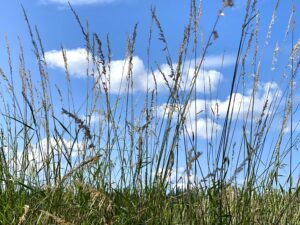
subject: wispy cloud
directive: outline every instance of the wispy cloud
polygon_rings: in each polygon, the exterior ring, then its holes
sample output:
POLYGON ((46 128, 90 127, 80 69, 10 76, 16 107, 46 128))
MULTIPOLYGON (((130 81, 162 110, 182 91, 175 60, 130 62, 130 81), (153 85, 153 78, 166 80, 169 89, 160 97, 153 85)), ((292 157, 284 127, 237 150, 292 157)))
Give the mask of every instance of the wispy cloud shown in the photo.
MULTIPOLYGON (((159 69, 155 69, 151 74, 147 73, 147 69, 142 59, 135 55, 132 60, 132 74, 134 91, 139 91, 146 92, 147 88, 152 91, 155 87, 160 93, 168 90, 167 84, 172 87, 173 80, 170 76, 171 72, 169 65, 165 64, 160 64, 159 69)), ((200 70, 196 80, 196 85, 195 85, 197 92, 202 93, 209 91, 207 90, 213 91, 217 89, 218 84, 223 77, 221 73, 215 70, 223 66, 229 66, 233 64, 234 60, 232 56, 225 57, 223 61, 221 56, 210 56, 205 59, 204 64, 205 70, 200 70)), ((111 76, 110 83, 111 93, 122 93, 126 91, 127 85, 124 85, 127 77, 129 65, 128 59, 123 59, 121 60, 112 60, 110 67, 111 76)), ((86 61, 88 55, 85 49, 81 48, 76 49, 66 50, 69 73, 73 76, 78 78, 85 77, 88 66, 87 59, 86 61)), ((190 84, 194 78, 194 62, 188 60, 183 64, 181 86, 182 90, 190 90, 190 84)), ((46 52, 46 59, 49 66, 63 70, 65 69, 62 51, 53 50, 46 52)), ((174 64, 173 67, 176 68, 177 64, 174 64)), ((90 69, 92 68, 90 64, 90 69)))

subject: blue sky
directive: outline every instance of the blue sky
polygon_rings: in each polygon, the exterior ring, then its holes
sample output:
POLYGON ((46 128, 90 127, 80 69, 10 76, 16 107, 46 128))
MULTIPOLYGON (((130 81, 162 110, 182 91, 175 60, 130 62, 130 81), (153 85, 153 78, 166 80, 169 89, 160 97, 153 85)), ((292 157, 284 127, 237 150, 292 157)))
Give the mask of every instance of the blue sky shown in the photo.
MULTIPOLYGON (((156 7, 157 14, 163 27, 173 61, 175 63, 182 37, 183 31, 188 19, 189 5, 185 1, 175 0, 170 5, 169 1, 121 0, 109 0, 105 1, 97 0, 89 1, 85 0, 79 1, 70 1, 84 24, 88 18, 91 33, 97 33, 103 41, 109 33, 113 60, 121 65, 125 57, 127 36, 132 34, 134 25, 138 22, 138 33, 135 51, 136 61, 138 65, 134 68, 140 79, 144 79, 147 59, 147 45, 151 20, 150 6, 156 7)), ((20 5, 23 5, 29 16, 30 22, 38 27, 42 38, 45 51, 49 53, 50 77, 54 83, 60 82, 64 75, 60 50, 62 46, 75 56, 69 59, 70 69, 75 87, 80 87, 84 73, 84 55, 79 52, 83 50, 85 42, 75 19, 64 0, 35 0, 33 1, 7 1, 0 10, 1 16, 0 24, 3 37, 6 32, 11 46, 12 56, 17 60, 18 54, 17 36, 20 36, 26 56, 27 67, 32 70, 37 69, 33 57, 31 43, 20 5)), ((259 1, 260 19, 259 39, 260 47, 259 58, 263 58, 260 80, 264 82, 270 82, 280 78, 286 63, 286 59, 290 52, 291 44, 290 37, 282 44, 291 9, 290 1, 285 1, 280 4, 276 17, 276 22, 272 29, 272 37, 265 46, 266 35, 276 1, 259 1), (278 59, 278 70, 271 72, 271 61, 276 42, 279 42, 280 52, 278 59)), ((220 72, 220 76, 214 76, 218 79, 222 77, 221 85, 227 87, 230 83, 240 35, 240 30, 245 10, 246 0, 235 1, 235 7, 225 9, 224 14, 217 27, 219 37, 208 50, 207 70, 214 70, 220 72), (225 61, 221 72, 220 64, 225 51, 225 61)), ((200 25, 205 43, 211 30, 219 9, 222 5, 222 1, 203 1, 202 15, 200 19, 200 25)), ((162 45, 158 40, 158 32, 154 28, 150 64, 155 68, 155 63, 165 64, 165 56, 161 51, 162 45)), ((229 92, 219 92, 219 97, 225 100, 229 92)), ((5 67, 7 59, 2 54, 1 65, 5 67)), ((0 46, 3 53, 5 46, 4 37, 0 46)), ((295 19, 297 16, 299 6, 297 3, 295 19)), ((296 25, 295 35, 297 40, 298 29, 296 25)), ((118 66, 115 71, 118 73, 118 66)), ((161 89, 166 88, 162 85, 161 89)))
MULTIPOLYGON (((126 39, 132 32, 134 25, 138 22, 138 36, 135 51, 135 55, 139 57, 145 63, 147 58, 146 54, 147 48, 147 42, 149 34, 149 26, 151 22, 151 15, 150 10, 151 6, 155 6, 160 20, 165 32, 169 47, 172 56, 176 58, 182 37, 183 30, 188 20, 189 4, 183 1, 175 0, 170 4, 169 1, 126 0, 88 1, 76 1, 70 1, 84 23, 88 19, 91 33, 95 31, 103 40, 108 33, 111 41, 113 55, 113 59, 118 60, 124 59, 126 47, 126 39)), ((20 35, 26 53, 30 52, 31 46, 27 28, 24 19, 20 5, 22 3, 29 16, 32 25, 37 25, 43 40, 45 51, 60 50, 61 45, 70 50, 84 47, 84 41, 79 28, 71 12, 68 8, 65 0, 43 0, 23 1, 12 0, 14 1, 7 1, 0 10, 1 15, 1 19, 0 23, 2 36, 6 33, 11 44, 12 52, 16 53, 18 49, 17 45, 12 44, 17 42, 17 35, 20 35)), ((211 47, 208 52, 208 56, 221 56, 225 50, 227 55, 234 57, 237 50, 240 31, 246 4, 246 0, 235 1, 235 8, 225 9, 225 15, 221 20, 217 28, 219 34, 219 38, 211 47)), ((272 54, 267 54, 273 51, 276 41, 282 42, 291 10, 291 6, 290 1, 285 1, 280 4, 272 34, 272 38, 269 45, 265 48, 263 57, 265 62, 270 62, 272 58, 272 54)), ((222 5, 222 1, 203 1, 203 14, 200 20, 200 24, 205 41, 211 31, 213 23, 216 17, 218 10, 222 5)), ((258 3, 260 11, 260 33, 261 43, 263 43, 276 1, 269 1, 263 0, 258 3)), ((152 47, 152 60, 159 63, 164 61, 164 56, 161 51, 161 46, 157 39, 158 35, 156 31, 154 34, 154 39, 152 47)), ((288 40, 281 52, 283 58, 289 54, 290 40, 288 40)), ((270 65, 261 68, 264 72, 268 72, 270 65)), ((224 68, 225 72, 231 73, 233 68, 224 68)), ((1 51, 4 47, 4 38, 1 39, 1 51)), ((267 81, 270 77, 266 75, 261 78, 267 81)), ((299 5, 296 3, 296 18, 298 11, 299 5)), ((7 61, 3 56, 1 62, 7 61)), ((295 33, 297 34, 297 27, 295 33)))
MULTIPOLYGON (((188 22, 189 5, 187 1, 177 0, 72 0, 71 3, 83 22, 88 19, 90 32, 99 34, 100 39, 105 40, 107 34, 109 35, 112 52, 112 73, 114 77, 112 93, 117 93, 120 83, 120 72, 125 60, 127 37, 132 33, 135 23, 139 24, 135 52, 133 73, 136 83, 135 94, 138 98, 139 93, 145 93, 146 86, 144 81, 147 77, 147 45, 151 20, 150 8, 155 7, 166 37, 174 64, 176 64, 177 56, 182 39, 184 27, 188 22)), ((31 24, 37 26, 42 38, 48 61, 50 79, 53 85, 65 82, 64 67, 60 50, 62 45, 66 50, 69 61, 69 66, 75 98, 81 102, 83 96, 80 90, 84 90, 85 72, 86 67, 84 46, 85 42, 77 23, 65 0, 12 0, 3 2, 0 11, 0 26, 1 30, 0 49, 2 53, 0 57, 0 67, 8 73, 7 58, 5 53, 5 43, 4 34, 7 34, 11 49, 13 62, 18 61, 18 53, 17 36, 20 36, 26 56, 26 65, 32 72, 34 78, 37 68, 33 54, 28 30, 22 13, 21 4, 23 5, 29 17, 31 24)), ((262 59, 259 89, 256 108, 258 115, 262 108, 267 89, 271 87, 274 96, 276 91, 281 92, 287 87, 287 82, 282 77, 288 63, 287 59, 290 53, 292 45, 290 32, 286 40, 284 38, 291 10, 291 1, 281 1, 276 16, 275 24, 272 28, 272 36, 266 45, 266 37, 274 8, 276 4, 276 0, 259 0, 258 5, 260 16, 259 39, 259 48, 258 59, 262 59), (280 47, 275 70, 272 70, 272 57, 277 42, 280 47)), ((220 116, 224 118, 232 75, 245 11, 246 0, 236 0, 234 8, 226 8, 216 29, 219 35, 218 39, 213 42, 208 51, 203 74, 211 78, 213 99, 208 103, 211 108, 217 103, 220 107, 220 116), (223 67, 221 67, 222 56, 225 51, 225 59, 223 67)), ((213 24, 222 5, 222 0, 203 0, 203 8, 200 20, 201 33, 205 44, 211 31, 213 24)), ((154 27, 150 61, 151 66, 158 75, 156 63, 168 72, 161 44, 158 40, 158 31, 154 27)), ((247 107, 251 94, 252 82, 247 82, 245 93, 237 93, 237 98, 243 99, 247 107)), ((199 84, 196 103, 199 111, 203 105, 204 92, 201 83, 203 84, 203 78, 199 78, 199 84)), ((158 89, 161 95, 160 104, 164 105, 164 97, 166 88, 161 78, 158 89)), ((247 76, 249 80, 255 71, 248 61, 247 64, 247 76)), ((299 18, 300 4, 295 2, 295 19, 297 24, 299 18)), ((294 36, 295 43, 299 38, 300 28, 296 25, 294 36)), ((199 127, 204 127, 201 117, 198 121, 199 127)), ((215 129, 220 130, 222 124, 215 124, 215 129)), ((205 140, 200 131, 198 139, 205 140)), ((14 67, 17 73, 18 64, 14 63, 14 67)), ((20 84, 16 82, 16 89, 20 88, 20 84)), ((255 21, 250 29, 254 29, 255 21)), ((55 103, 60 102, 56 98, 55 103)))

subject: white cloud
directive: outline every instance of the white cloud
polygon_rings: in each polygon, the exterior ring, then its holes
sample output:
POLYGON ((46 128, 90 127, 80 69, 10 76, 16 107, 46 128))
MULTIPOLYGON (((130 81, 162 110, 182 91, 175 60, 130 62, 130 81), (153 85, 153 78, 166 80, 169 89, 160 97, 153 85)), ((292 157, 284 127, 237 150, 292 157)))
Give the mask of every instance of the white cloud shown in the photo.
MULTIPOLYGON (((111 62, 111 71, 110 77, 111 92, 113 93, 117 93, 120 91, 122 94, 126 91, 128 84, 126 79, 127 79, 128 70, 129 66, 129 61, 128 59, 126 60, 115 60, 111 62)), ((134 91, 146 91, 145 87, 147 75, 147 73, 143 62, 139 57, 135 56, 132 59, 132 65, 133 63, 132 72, 133 85, 134 91)))
MULTIPOLYGON (((89 65, 87 61, 87 57, 91 58, 90 59, 90 64, 92 63, 92 59, 91 55, 88 55, 86 50, 82 48, 76 48, 78 49, 65 50, 67 59, 68 69, 70 75, 75 77, 80 78, 86 77, 87 71, 89 65)), ((121 93, 125 92, 127 87, 126 78, 129 64, 128 60, 113 60, 111 63, 110 84, 111 92, 116 94, 120 91, 121 93)), ((134 56, 132 60, 133 68, 132 70, 134 82, 133 82, 135 91, 139 90, 143 90, 145 81, 144 80, 147 76, 145 67, 143 62, 138 56, 134 56)), ((57 68, 65 71, 65 65, 62 52, 63 51, 53 50, 45 53, 47 63, 50 68, 57 68)), ((92 65, 89 66, 90 71, 92 69, 92 65)))
POLYGON ((214 137, 215 134, 223 128, 221 126, 210 119, 208 118, 206 119, 200 118, 195 121, 193 121, 189 124, 187 124, 187 131, 189 135, 196 134, 196 128, 197 130, 197 136, 203 139, 209 139, 213 137, 214 137))
POLYGON ((160 105, 159 104, 156 108, 158 116, 158 117, 163 118, 167 118, 168 114, 172 111, 173 112, 172 116, 174 120, 178 115, 178 113, 181 109, 182 105, 178 104, 171 105, 169 104, 163 103, 165 104, 160 105))
POLYGON ((100 124, 98 123, 105 120, 105 117, 104 112, 100 111, 96 111, 92 113, 87 115, 84 114, 79 117, 84 121, 86 122, 84 123, 90 123, 91 125, 96 124, 100 124))
MULTIPOLYGON (((252 90, 249 89, 246 93, 247 94, 235 93, 232 94, 232 103, 230 113, 232 110, 234 119, 238 118, 242 118, 242 116, 246 116, 249 109, 253 110, 254 115, 258 115, 261 113, 266 102, 268 99, 268 107, 273 99, 281 96, 281 91, 277 83, 273 82, 267 82, 259 85, 254 101, 254 108, 252 105, 253 101, 252 90)), ((198 99, 190 102, 190 106, 189 117, 194 119, 195 115, 195 104, 197 113, 206 111, 208 114, 213 115, 213 114, 217 115, 221 118, 225 118, 229 104, 230 97, 229 96, 224 100, 215 99, 217 100, 206 101, 202 99, 198 99)))
MULTIPOLYGON (((213 91, 216 90, 218 84, 222 79, 223 77, 221 73, 217 71, 213 70, 200 70, 196 80, 195 87, 197 91, 197 92, 204 93, 209 93, 209 90, 213 91)), ((169 66, 166 64, 164 64, 160 66, 161 73, 159 70, 154 70, 154 74, 156 81, 158 91, 168 91, 167 85, 166 84, 166 80, 167 80, 170 87, 172 87, 173 81, 171 77, 169 75, 171 74, 171 70, 169 66), (163 75, 164 73, 165 77, 163 75)), ((194 78, 194 69, 188 68, 186 65, 183 70, 181 83, 180 81, 181 90, 190 90, 190 85, 192 82, 194 78)), ((149 78, 149 88, 152 89, 156 86, 154 80, 151 75, 149 78)), ((176 68, 177 64, 174 64, 174 68, 176 68)), ((145 89, 146 87, 144 83, 145 89)))
MULTIPOLYGON (((234 55, 230 54, 228 55, 224 55, 224 58, 223 55, 217 55, 209 56, 205 57, 204 62, 203 60, 203 65, 205 69, 211 69, 211 68, 215 69, 223 67, 231 66, 235 64, 236 58, 234 55)), ((197 61, 198 64, 202 58, 198 58, 197 61)))
MULTIPOLYGON (((254 99, 254 105, 253 102, 253 96, 252 89, 248 91, 247 95, 243 95, 239 93, 234 94, 235 98, 235 102, 232 107, 233 107, 233 115, 235 118, 238 114, 238 112, 241 116, 245 116, 249 109, 253 110, 254 114, 256 116, 261 114, 265 105, 267 100, 268 100, 267 107, 269 107, 271 103, 271 101, 281 96, 281 91, 277 83, 273 82, 266 82, 268 83, 259 84, 257 92, 254 99), (253 103, 253 108, 252 106, 253 103)), ((220 112, 225 118, 227 107, 228 109, 229 102, 229 98, 227 98, 225 102, 220 102, 220 112)))
MULTIPOLYGON (((198 137, 205 139, 209 139, 214 136, 214 135, 223 128, 212 119, 218 117, 221 119, 226 117, 227 110, 229 106, 229 96, 224 100, 218 100, 220 99, 211 100, 197 99, 189 102, 187 114, 186 124, 188 135, 195 134, 196 128, 198 137), (203 118, 206 112, 207 117, 203 118)), ((267 99, 268 101, 267 107, 271 106, 270 105, 272 100, 281 96, 281 92, 279 87, 277 83, 273 82, 268 82, 263 84, 259 84, 258 87, 254 102, 254 107, 252 107, 252 103, 253 99, 252 93, 250 89, 244 95, 240 93, 233 93, 232 99, 235 99, 233 104, 231 106, 231 110, 229 110, 233 112, 233 119, 240 119, 244 118, 247 114, 249 109, 253 110, 254 116, 258 117, 262 112, 267 99)), ((163 118, 165 112, 166 112, 165 119, 167 114, 171 110, 173 110, 173 119, 177 120, 176 119, 178 112, 182 109, 182 105, 178 104, 172 106, 165 103, 157 107, 158 116, 163 118)))
POLYGON ((90 116, 90 123, 93 123, 91 124, 95 123, 99 123, 100 120, 105 118, 101 115, 96 115, 94 114, 90 116))
MULTIPOLYGON (((231 66, 235 63, 235 59, 233 55, 228 55, 223 57, 222 55, 214 55, 205 57, 202 65, 202 69, 200 69, 197 77, 196 82, 195 88, 197 89, 197 92, 203 93, 216 90, 219 82, 223 79, 223 75, 215 70, 222 67, 226 67, 231 66)), ((195 68, 200 62, 201 58, 197 58, 196 64, 194 60, 186 60, 183 65, 181 88, 184 90, 189 90, 195 73, 195 68)), ((172 79, 168 76, 172 73, 169 65, 163 63, 160 67, 160 72, 157 68, 154 72, 157 84, 157 87, 159 91, 167 90, 166 83, 165 78, 172 87, 172 79), (163 77, 162 73, 166 75, 163 77)), ((154 80, 149 78, 149 84, 150 88, 154 89, 154 80)), ((177 64, 173 64, 174 70, 177 66, 177 64)))
MULTIPOLYGON (((188 113, 189 114, 186 121, 185 120, 187 133, 191 136, 196 134, 196 128, 197 130, 197 136, 203 139, 209 139, 214 136, 217 132, 221 130, 222 127, 218 124, 212 120, 208 118, 204 119, 205 118, 195 118, 194 114, 190 113, 191 109, 188 113)), ((157 109, 158 116, 161 118, 167 118, 167 116, 170 110, 174 111, 173 112, 172 119, 177 120, 178 112, 183 109, 182 108, 183 106, 179 104, 176 104, 172 106, 165 103, 163 104, 158 106, 157 109)), ((197 106, 195 107, 199 108, 203 108, 205 107, 204 100, 198 100, 194 102, 197 106)))
MULTIPOLYGON (((153 71, 156 81, 156 83, 155 82, 152 74, 147 74, 147 70, 143 61, 138 56, 134 56, 132 60, 133 68, 132 70, 133 86, 134 91, 138 91, 147 92, 147 78, 148 80, 148 88, 152 91, 155 87, 155 83, 157 86, 157 90, 161 92, 168 91, 168 88, 166 84, 166 79, 170 86, 172 86, 173 80, 169 75, 171 74, 171 70, 167 64, 160 65, 160 71, 157 69, 153 71)), ((113 60, 111 63, 111 77, 110 81, 111 93, 122 93, 126 92, 127 82, 126 78, 128 70, 128 59, 121 60, 113 60)), ((86 61, 88 55, 85 49, 81 48, 66 50, 67 61, 70 75, 77 77, 85 77, 88 66, 87 59, 86 61)), ((223 77, 221 73, 215 70, 202 70, 201 68, 196 81, 196 91, 202 93, 216 90, 218 84, 223 77)), ((64 70, 65 68, 62 51, 52 50, 45 53, 47 64, 52 68, 57 68, 64 70)), ((190 85, 194 77, 194 71, 191 61, 186 61, 184 65, 182 73, 181 90, 190 90, 190 85)), ((211 56, 206 59, 205 64, 207 68, 217 68, 221 66, 222 62, 221 56, 211 56)), ((230 55, 227 60, 224 60, 224 66, 228 66, 232 64, 232 58, 230 55)), ((172 66, 176 68, 176 63, 172 66)), ((89 69, 92 68, 91 64, 89 69)))
MULTIPOLYGON (((81 77, 86 76, 87 68, 88 68, 87 55, 88 57, 86 50, 82 48, 77 48, 79 49, 66 50, 66 54, 69 73, 74 76, 81 77)), ((45 57, 48 65, 52 68, 59 68, 63 70, 65 70, 65 65, 63 57, 62 51, 53 50, 45 53, 45 57)))
POLYGON ((83 5, 100 4, 107 4, 112 3, 118 1, 118 0, 43 0, 43 2, 56 3, 56 4, 67 5, 68 3, 68 1, 73 5, 83 5))

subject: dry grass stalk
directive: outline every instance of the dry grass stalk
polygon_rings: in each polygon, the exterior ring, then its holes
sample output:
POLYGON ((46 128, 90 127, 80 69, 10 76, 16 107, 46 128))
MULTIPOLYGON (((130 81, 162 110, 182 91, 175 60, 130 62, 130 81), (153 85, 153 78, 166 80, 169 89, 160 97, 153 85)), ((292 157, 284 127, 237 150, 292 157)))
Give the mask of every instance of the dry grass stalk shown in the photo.
POLYGON ((90 128, 85 124, 83 120, 79 118, 76 114, 70 112, 63 108, 62 111, 62 113, 74 119, 75 123, 79 126, 79 128, 84 130, 84 133, 86 138, 91 140, 92 138, 90 128))
POLYGON ((72 223, 68 222, 64 219, 57 216, 53 214, 43 210, 39 210, 46 215, 46 216, 51 218, 57 223, 60 225, 75 225, 72 223))
POLYGON ((29 211, 30 207, 28 205, 24 205, 23 209, 24 207, 24 213, 23 214, 19 219, 18 225, 20 225, 25 224, 26 220, 26 217, 29 211))
POLYGON ((275 21, 278 8, 280 0, 277 0, 277 2, 272 14, 272 16, 268 29, 266 40, 265 44, 266 42, 266 46, 267 45, 270 43, 268 42, 271 37, 272 29, 274 25, 275 21))
POLYGON ((76 185, 77 185, 83 188, 85 191, 90 193, 92 198, 91 201, 90 207, 93 208, 97 203, 98 208, 101 209, 105 209, 106 212, 112 213, 112 206, 113 202, 112 201, 105 192, 99 190, 88 186, 85 184, 79 181, 75 181, 76 185))
POLYGON ((95 156, 90 158, 82 162, 77 166, 75 167, 63 176, 59 183, 58 183, 57 187, 61 185, 75 172, 85 166, 89 164, 91 164, 95 163, 99 160, 100 156, 101 155, 97 155, 95 156))

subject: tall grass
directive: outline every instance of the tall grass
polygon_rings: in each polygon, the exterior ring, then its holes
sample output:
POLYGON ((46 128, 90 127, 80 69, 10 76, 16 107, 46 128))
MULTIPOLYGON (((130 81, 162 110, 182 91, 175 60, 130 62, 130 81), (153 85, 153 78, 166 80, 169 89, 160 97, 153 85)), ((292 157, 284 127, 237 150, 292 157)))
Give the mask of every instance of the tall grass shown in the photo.
MULTIPOLYGON (((226 9, 233 7, 233 1, 223 1, 223 7, 216 12, 216 18, 207 40, 203 42, 199 36, 202 7, 201 1, 190 0, 190 10, 176 58, 172 57, 163 26, 154 7, 150 12, 152 22, 149 29, 146 93, 137 95, 134 87, 135 46, 138 33, 137 24, 128 38, 122 77, 123 81, 117 93, 113 92, 111 84, 112 48, 108 35, 104 41, 95 33, 90 33, 88 25, 83 25, 77 12, 70 6, 84 38, 87 64, 85 102, 79 105, 74 96, 66 49, 61 47, 65 71, 66 87, 57 86, 50 82, 46 55, 38 29, 32 27, 27 12, 23 10, 37 64, 40 82, 35 82, 37 74, 32 74, 26 66, 22 44, 19 40, 19 64, 18 72, 13 66, 9 42, 6 38, 8 62, 8 72, 0 68, 1 84, 0 181, 0 224, 299 224, 300 213, 299 200, 299 188, 297 152, 298 139, 296 115, 298 107, 296 90, 300 41, 295 39, 295 13, 292 9, 281 48, 287 45, 287 40, 291 35, 292 45, 286 63, 280 85, 271 82, 264 86, 261 80, 261 68, 270 66, 264 60, 264 50, 272 38, 272 30, 275 23, 279 0, 276 4, 263 44, 261 38, 260 14, 256 0, 248 0, 245 9, 245 14, 236 53, 230 88, 225 94, 229 96, 226 103, 216 100, 221 93, 213 94, 210 77, 202 77, 209 50, 219 37, 218 26, 226 9), (166 69, 159 65, 153 66, 151 49, 157 37, 165 58, 166 69), (167 95, 162 97, 158 85, 158 80, 163 80, 167 95), (204 92, 201 105, 197 99, 201 80, 204 92), (20 82, 22 90, 15 88, 15 82, 20 82), (265 95, 259 97, 261 88, 265 88, 265 95), (197 122, 200 115, 204 126, 197 122), (249 84, 251 84, 251 93, 247 94, 249 84), (165 104, 160 104, 160 99, 166 99, 165 104), (202 142, 199 137, 206 137, 202 142)), ((277 43, 273 53, 272 72, 280 71, 278 67, 279 48, 277 43)), ((222 61, 227 60, 224 54, 222 61)))

